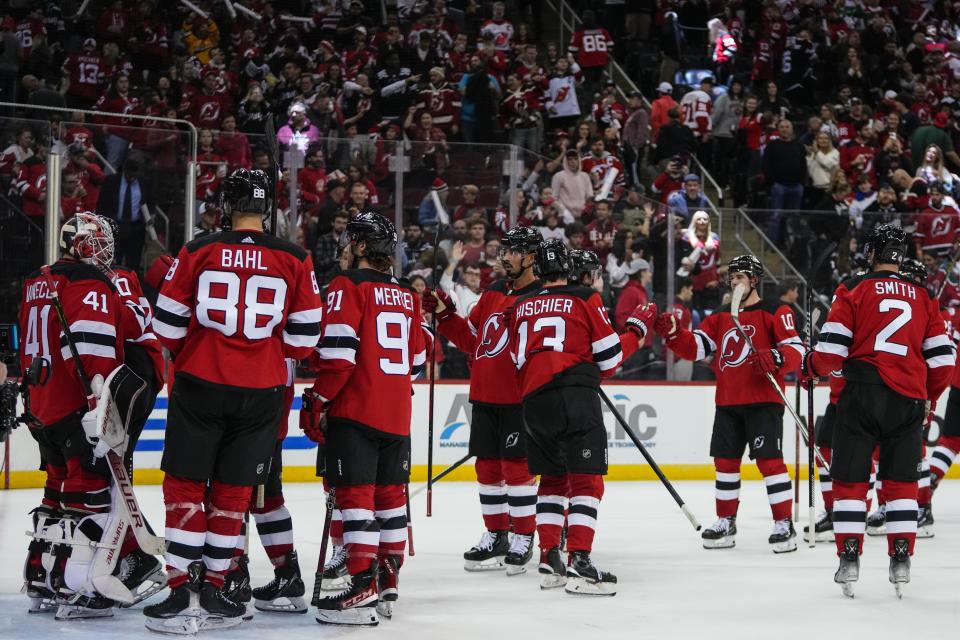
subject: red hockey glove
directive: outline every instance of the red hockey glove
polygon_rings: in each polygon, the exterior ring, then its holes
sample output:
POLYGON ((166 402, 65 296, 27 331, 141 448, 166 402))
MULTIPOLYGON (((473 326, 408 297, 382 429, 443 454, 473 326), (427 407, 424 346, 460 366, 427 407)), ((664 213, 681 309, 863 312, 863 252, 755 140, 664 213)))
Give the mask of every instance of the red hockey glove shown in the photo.
POLYGON ((658 310, 655 303, 642 304, 637 306, 625 322, 626 328, 627 329, 637 334, 641 341, 645 340, 654 326, 657 319, 658 310))
POLYGON ((300 428, 311 441, 322 444, 325 440, 324 431, 326 426, 325 415, 325 406, 322 398, 312 390, 307 389, 302 395, 302 406, 300 412, 300 428))
POLYGON ((442 322, 456 313, 456 305, 452 298, 441 288, 430 289, 425 290, 422 299, 422 307, 424 312, 431 313, 435 313, 438 322, 442 322))
POLYGON ((801 385, 805 388, 810 388, 819 377, 813 369, 812 364, 813 350, 809 350, 804 353, 801 361, 800 374, 799 373, 801 385))
POLYGON ((679 333, 679 328, 676 316, 672 313, 662 313, 657 318, 654 326, 655 332, 669 342, 677 337, 679 333))
POLYGON ((784 359, 781 353, 775 349, 762 349, 752 353, 747 360, 757 373, 764 375, 777 373, 784 363, 784 359))

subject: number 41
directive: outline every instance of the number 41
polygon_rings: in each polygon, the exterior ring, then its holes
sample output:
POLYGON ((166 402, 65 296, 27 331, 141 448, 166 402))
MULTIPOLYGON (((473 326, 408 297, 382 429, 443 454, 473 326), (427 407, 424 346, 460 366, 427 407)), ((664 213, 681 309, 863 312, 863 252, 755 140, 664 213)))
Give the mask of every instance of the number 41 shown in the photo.
POLYGON ((91 306, 94 311, 101 311, 104 313, 108 313, 107 300, 107 295, 102 293, 98 294, 92 290, 83 298, 83 303, 91 306))

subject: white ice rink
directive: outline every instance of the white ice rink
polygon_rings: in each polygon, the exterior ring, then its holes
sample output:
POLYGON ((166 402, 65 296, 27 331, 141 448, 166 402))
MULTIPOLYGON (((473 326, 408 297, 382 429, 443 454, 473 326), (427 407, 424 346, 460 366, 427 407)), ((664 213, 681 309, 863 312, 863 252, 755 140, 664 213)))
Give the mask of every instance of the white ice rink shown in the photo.
MULTIPOLYGON (((796 553, 774 556, 766 542, 772 523, 762 482, 744 482, 736 549, 708 551, 658 482, 610 482, 601 507, 595 559, 619 576, 619 592, 615 598, 589 598, 539 590, 534 561, 528 574, 508 579, 503 572, 468 574, 462 568, 461 553, 478 539, 482 526, 472 483, 439 483, 434 494, 434 518, 426 519, 423 493, 413 502, 415 557, 409 558, 401 573, 400 594, 394 617, 373 630, 320 627, 312 615, 262 614, 236 629, 200 634, 205 637, 295 640, 302 638, 492 639, 491 633, 512 639, 725 638, 883 638, 937 637, 955 632, 960 618, 960 482, 946 481, 937 493, 935 539, 918 541, 911 582, 899 602, 887 580, 886 539, 868 538, 855 600, 844 599, 831 578, 837 563, 832 545, 802 546, 796 553)), ((27 615, 26 598, 19 593, 29 511, 39 500, 40 490, 0 491, 0 639, 160 638, 145 629, 139 609, 117 611, 114 618, 67 623, 55 622, 52 616, 27 615)), ((323 514, 320 484, 288 485, 286 493, 309 596, 319 545, 323 514)), ((713 519, 713 485, 706 482, 681 482, 676 487, 706 527, 713 519)), ((138 487, 141 504, 155 526, 164 522, 159 487, 138 487)), ((256 538, 251 543, 253 585, 265 583, 273 573, 256 538)))

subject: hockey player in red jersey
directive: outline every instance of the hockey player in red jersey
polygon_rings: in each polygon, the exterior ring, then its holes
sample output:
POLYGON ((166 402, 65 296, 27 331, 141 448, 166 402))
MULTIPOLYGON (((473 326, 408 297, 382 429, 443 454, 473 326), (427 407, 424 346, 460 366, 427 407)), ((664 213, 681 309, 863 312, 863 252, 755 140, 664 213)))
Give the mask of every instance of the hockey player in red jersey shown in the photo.
POLYGON ((264 172, 237 169, 224 181, 222 197, 225 212, 230 216, 232 231, 208 235, 185 245, 171 267, 156 304, 154 329, 176 360, 176 375, 170 398, 162 465, 166 474, 163 485, 166 514, 167 563, 171 592, 166 601, 145 608, 147 628, 170 633, 194 633, 199 629, 224 628, 240 624, 245 607, 225 596, 223 586, 254 486, 266 481, 282 414, 287 371, 283 358, 306 358, 319 340, 320 300, 311 258, 302 248, 262 232, 270 180, 264 172))
POLYGON ((775 526, 768 540, 776 554, 796 550, 796 535, 791 517, 791 483, 782 455, 783 401, 765 375, 771 373, 783 389, 785 374, 798 368, 804 349, 795 328, 795 317, 790 307, 780 302, 761 300, 758 288, 763 276, 763 265, 752 254, 733 258, 728 265, 730 287, 747 286, 738 318, 757 349, 752 351, 735 326, 728 305, 709 316, 692 332, 680 327, 674 314, 662 314, 657 322, 656 329, 671 350, 682 359, 701 360, 714 355, 711 366, 717 376, 716 409, 710 449, 716 467, 716 505, 718 520, 702 534, 704 547, 710 549, 734 547, 737 530, 736 519, 739 502, 741 461, 745 446, 763 476, 775 526))
POLYGON ((514 303, 510 328, 510 350, 520 374, 519 383, 527 442, 530 474, 541 475, 537 504, 537 531, 539 535, 541 588, 565 587, 568 593, 582 595, 615 595, 617 578, 597 566, 591 555, 599 506, 603 493, 603 477, 607 470, 607 433, 603 421, 598 390, 601 378, 610 376, 638 347, 656 318, 656 305, 638 307, 627 321, 628 331, 619 336, 612 327, 602 300, 594 290, 568 283, 571 262, 567 248, 560 240, 548 240, 537 247, 536 269, 544 284, 514 303), (567 563, 560 556, 561 534, 568 505, 567 563))
MULTIPOLYGON (((939 438, 933 448, 928 461, 931 474, 931 492, 935 493, 940 482, 954 463, 960 450, 960 366, 954 369, 939 438)), ((945 326, 955 345, 960 344, 960 315, 952 308, 948 307, 940 312, 945 318, 945 326)), ((921 505, 918 524, 922 527, 932 531, 933 518, 932 513, 932 494, 931 505, 925 512, 921 505)))
POLYGON ((426 355, 419 300, 411 286, 391 275, 397 238, 393 223, 376 212, 359 213, 348 224, 345 235, 350 243, 355 266, 333 279, 329 285, 318 355, 317 378, 310 391, 313 420, 308 430, 319 430, 322 416, 327 417, 325 478, 336 493, 336 503, 342 512, 349 582, 344 590, 318 600, 317 621, 323 624, 354 625, 377 625, 380 614, 390 618, 398 593, 398 578, 407 540, 406 494, 404 485, 409 482, 412 379, 423 371, 426 355))
POLYGON ((864 247, 872 272, 849 280, 839 287, 815 348, 803 357, 802 376, 806 382, 824 373, 842 368, 845 384, 838 401, 831 468, 834 496, 834 532, 840 564, 833 580, 841 585, 845 595, 852 596, 853 583, 858 580, 866 516, 866 495, 874 448, 879 443, 880 459, 878 478, 883 481, 883 491, 886 502, 886 528, 890 560, 889 577, 899 596, 902 584, 910 581, 910 561, 916 536, 918 511, 917 498, 922 452, 922 424, 926 416, 926 401, 936 399, 948 385, 955 361, 955 348, 946 333, 937 305, 924 288, 912 283, 898 272, 908 242, 901 228, 881 224, 870 233, 864 247))
POLYGON ((507 576, 522 573, 533 552, 537 493, 536 480, 528 470, 518 374, 507 347, 509 338, 508 321, 513 306, 520 297, 541 287, 534 273, 536 249, 542 241, 541 234, 535 228, 518 226, 508 231, 501 241, 500 262, 509 280, 498 281, 485 290, 467 318, 459 316, 450 297, 440 289, 425 297, 424 308, 437 314, 439 333, 470 356, 472 362, 470 394, 471 412, 469 454, 474 455, 482 516, 486 530, 478 543, 464 553, 465 570, 476 571, 507 568, 507 576))

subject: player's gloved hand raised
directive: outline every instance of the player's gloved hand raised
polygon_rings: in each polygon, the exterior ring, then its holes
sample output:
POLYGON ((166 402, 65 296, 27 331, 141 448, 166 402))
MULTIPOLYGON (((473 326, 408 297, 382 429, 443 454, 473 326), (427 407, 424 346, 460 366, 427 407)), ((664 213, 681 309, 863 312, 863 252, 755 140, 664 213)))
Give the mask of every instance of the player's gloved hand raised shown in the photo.
POLYGON ((436 314, 437 322, 442 322, 451 316, 456 312, 456 305, 452 298, 441 288, 425 289, 422 299, 422 307, 424 312, 432 313, 436 314))
POLYGON ((325 441, 324 431, 325 425, 325 404, 321 396, 311 389, 307 389, 302 395, 302 404, 300 414, 300 428, 310 440, 317 443, 321 443, 325 441))
POLYGON ((658 309, 655 303, 642 304, 637 306, 625 322, 626 328, 636 333, 641 340, 644 340, 650 333, 657 319, 658 309))
POLYGON ((748 357, 747 361, 754 369, 758 373, 762 375, 777 373, 784 363, 784 359, 781 353, 775 349, 761 349, 754 352, 748 357))
POLYGON ((679 333, 679 327, 676 316, 671 313, 662 313, 657 318, 654 327, 656 333, 668 341, 675 339, 679 333))

